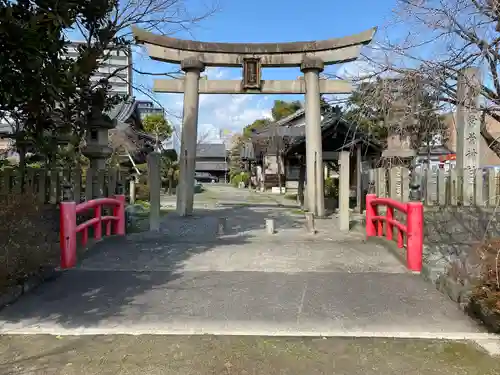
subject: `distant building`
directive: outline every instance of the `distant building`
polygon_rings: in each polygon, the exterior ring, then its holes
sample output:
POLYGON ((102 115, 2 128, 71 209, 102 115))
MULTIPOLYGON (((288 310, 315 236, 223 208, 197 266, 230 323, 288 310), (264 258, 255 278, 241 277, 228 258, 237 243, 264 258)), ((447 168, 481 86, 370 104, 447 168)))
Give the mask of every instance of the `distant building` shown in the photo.
POLYGON ((143 120, 146 116, 154 114, 157 114, 164 115, 164 111, 163 108, 155 106, 153 102, 152 101, 138 100, 137 101, 137 108, 139 112, 141 120, 143 120))
MULTIPOLYGON (((92 80, 97 81, 108 76, 115 72, 114 76, 109 78, 109 81, 111 85, 111 92, 117 94, 132 95, 132 54, 129 47, 128 51, 118 50, 110 50, 110 57, 101 64, 92 80)), ((84 42, 75 41, 70 44, 68 48, 68 56, 75 59, 78 55, 78 46, 83 44, 84 42)))
POLYGON ((196 158, 195 171, 198 173, 209 173, 220 180, 224 180, 228 173, 228 161, 226 148, 224 144, 217 144, 201 143, 197 145, 196 158))

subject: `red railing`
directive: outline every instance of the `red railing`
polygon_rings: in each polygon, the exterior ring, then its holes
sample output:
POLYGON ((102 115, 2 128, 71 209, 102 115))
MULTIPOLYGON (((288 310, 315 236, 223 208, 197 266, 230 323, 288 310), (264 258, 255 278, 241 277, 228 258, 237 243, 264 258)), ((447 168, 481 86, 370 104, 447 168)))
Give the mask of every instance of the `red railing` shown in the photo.
POLYGON ((89 227, 93 227, 94 239, 98 240, 102 238, 103 222, 105 225, 105 232, 107 236, 112 234, 119 235, 125 235, 125 195, 118 195, 113 198, 101 198, 88 201, 78 204, 75 202, 60 202, 60 236, 61 258, 61 269, 73 268, 76 265, 77 233, 82 232, 82 245, 85 246, 88 241, 88 231, 89 227), (77 215, 86 212, 91 209, 94 209, 94 217, 78 225, 77 224, 77 215), (113 216, 102 216, 102 205, 113 206, 113 216))
POLYGON ((385 237, 389 240, 393 240, 394 228, 396 228, 397 244, 400 249, 406 246, 407 267, 410 271, 420 272, 422 269, 423 245, 423 206, 421 202, 412 202, 404 203, 388 198, 379 198, 374 194, 368 194, 366 197, 366 237, 383 236, 385 222, 385 237), (406 223, 401 223, 394 218, 394 211, 395 209, 406 215, 406 223), (386 206, 387 208, 385 216, 378 215, 378 206, 386 206))

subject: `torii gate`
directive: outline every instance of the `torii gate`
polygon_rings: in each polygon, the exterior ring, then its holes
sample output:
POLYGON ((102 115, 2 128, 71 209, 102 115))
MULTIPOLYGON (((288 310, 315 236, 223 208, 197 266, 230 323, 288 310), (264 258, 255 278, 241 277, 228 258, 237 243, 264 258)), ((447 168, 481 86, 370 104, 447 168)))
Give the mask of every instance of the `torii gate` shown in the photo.
POLYGON ((180 178, 177 190, 177 212, 184 217, 193 213, 195 163, 197 138, 199 94, 305 94, 306 140, 306 156, 307 206, 309 211, 320 217, 324 216, 324 185, 321 128, 320 94, 349 94, 352 90, 351 83, 341 80, 322 80, 319 75, 326 65, 355 61, 359 56, 362 46, 370 43, 377 28, 370 29, 353 36, 318 41, 278 43, 215 43, 184 40, 154 34, 138 28, 132 28, 136 42, 145 44, 152 59, 165 62, 180 64, 186 78, 178 79, 155 80, 153 90, 157 92, 174 93, 184 93, 183 122, 181 139, 180 178), (243 67, 243 80, 200 80, 200 74, 206 66, 223 67, 243 67), (291 80, 261 80, 261 67, 300 67, 305 79, 291 80))

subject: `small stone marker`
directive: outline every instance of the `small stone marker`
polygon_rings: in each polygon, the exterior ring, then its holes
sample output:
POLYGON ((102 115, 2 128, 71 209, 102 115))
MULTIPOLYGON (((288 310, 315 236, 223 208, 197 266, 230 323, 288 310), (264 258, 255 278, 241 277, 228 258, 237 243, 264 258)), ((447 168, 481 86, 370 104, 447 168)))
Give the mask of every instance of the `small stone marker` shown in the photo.
POLYGON ((224 235, 226 230, 226 221, 227 223, 226 217, 219 217, 218 220, 218 229, 217 231, 218 235, 224 235))
POLYGON ((274 234, 275 232, 275 226, 274 219, 266 219, 265 224, 266 222, 266 232, 269 234, 274 234))
POLYGON ((306 212, 305 214, 306 224, 306 228, 309 233, 314 234, 316 233, 314 218, 314 216, 312 212, 306 212))

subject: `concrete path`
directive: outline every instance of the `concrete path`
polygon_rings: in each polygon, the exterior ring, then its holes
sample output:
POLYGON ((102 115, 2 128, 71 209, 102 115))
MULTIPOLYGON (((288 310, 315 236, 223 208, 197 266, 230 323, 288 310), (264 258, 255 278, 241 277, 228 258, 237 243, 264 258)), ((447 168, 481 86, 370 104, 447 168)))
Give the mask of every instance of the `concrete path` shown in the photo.
POLYGON ((455 305, 417 275, 410 274, 390 253, 378 245, 364 242, 362 233, 341 234, 333 218, 318 222, 319 233, 313 236, 305 232, 302 216, 294 214, 293 201, 289 207, 278 206, 274 198, 224 187, 218 191, 215 185, 205 196, 214 201, 212 208, 198 209, 193 218, 181 218, 173 214, 165 216, 160 233, 144 233, 102 242, 94 247, 78 268, 67 272, 59 280, 42 286, 13 305, 0 311, 0 333, 21 334, 198 334, 318 336, 381 336, 466 338, 483 337, 474 324, 459 311, 455 305), (268 217, 275 217, 278 232, 272 236, 265 233, 264 222, 268 217), (227 232, 222 236, 217 236, 218 217, 227 217, 227 232))

